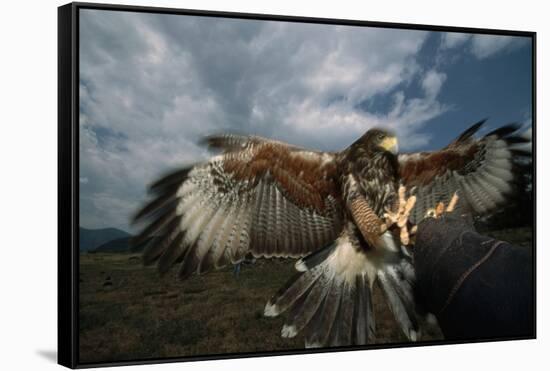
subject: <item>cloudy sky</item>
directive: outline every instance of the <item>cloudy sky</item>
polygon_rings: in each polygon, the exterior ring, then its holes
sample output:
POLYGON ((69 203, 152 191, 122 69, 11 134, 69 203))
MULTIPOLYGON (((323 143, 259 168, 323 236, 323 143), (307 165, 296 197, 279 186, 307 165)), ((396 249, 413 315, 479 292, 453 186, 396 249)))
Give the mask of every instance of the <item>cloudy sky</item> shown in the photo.
POLYGON ((326 150, 342 150, 370 127, 391 127, 398 133, 402 151, 430 150, 444 146, 468 126, 483 118, 489 118, 486 130, 514 121, 531 125, 531 39, 518 37, 260 21, 93 10, 80 10, 80 225, 90 228, 116 227, 132 232, 128 218, 146 198, 146 188, 155 178, 171 169, 207 158, 208 153, 196 144, 202 136, 225 131, 263 135, 303 146, 326 150))

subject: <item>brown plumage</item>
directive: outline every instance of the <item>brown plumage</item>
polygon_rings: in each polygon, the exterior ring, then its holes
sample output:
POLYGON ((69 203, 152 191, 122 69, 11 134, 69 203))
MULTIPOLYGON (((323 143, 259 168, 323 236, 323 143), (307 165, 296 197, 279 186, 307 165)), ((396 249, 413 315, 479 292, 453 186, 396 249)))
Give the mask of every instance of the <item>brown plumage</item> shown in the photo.
POLYGON ((205 138, 204 144, 222 152, 208 161, 175 171, 151 185, 153 199, 136 214, 135 221, 148 223, 134 241, 138 244, 149 241, 143 255, 145 264, 157 263, 160 272, 164 273, 179 262, 178 276, 183 279, 194 273, 201 273, 230 264, 237 264, 247 256, 301 258, 295 266, 300 273, 269 301, 265 309, 265 315, 275 316, 288 311, 289 315, 281 334, 290 338, 302 330, 308 346, 362 344, 374 339, 374 321, 372 314, 371 287, 379 279, 391 309, 406 335, 412 340, 418 339, 419 329, 413 295, 414 274, 410 261, 397 236, 385 226, 384 213, 396 205, 398 185, 403 184, 418 197, 411 215, 411 222, 419 222, 428 209, 442 201, 447 203, 455 191, 463 210, 486 213, 496 207, 511 189, 514 156, 519 153, 513 146, 525 141, 515 135, 516 127, 507 126, 476 140, 472 136, 483 123, 477 123, 441 151, 397 155, 396 139, 390 132, 377 129, 370 130, 345 150, 335 153, 314 151, 255 136, 222 135, 205 138))
POLYGON ((314 208, 317 212, 322 213, 326 210, 325 200, 329 196, 336 198, 338 194, 336 179, 337 171, 335 162, 331 161, 323 162, 322 156, 312 154, 305 157, 301 151, 289 151, 288 146, 278 143, 266 142, 250 147, 249 161, 243 161, 239 153, 227 154, 222 168, 237 181, 246 181, 250 179, 249 188, 253 188, 269 173, 287 197, 300 206, 314 208))
POLYGON ((467 130, 458 138, 442 150, 431 152, 422 152, 411 154, 402 154, 398 155, 400 182, 410 189, 414 189, 417 201, 410 220, 415 224, 423 218, 427 210, 440 202, 448 203, 455 192, 460 196, 458 205, 462 213, 469 212, 480 214, 489 213, 505 202, 505 196, 514 190, 514 172, 518 159, 531 155, 520 147, 530 140, 516 134, 518 126, 513 124, 505 126, 493 131, 478 139, 472 137, 486 120, 477 123, 467 130))

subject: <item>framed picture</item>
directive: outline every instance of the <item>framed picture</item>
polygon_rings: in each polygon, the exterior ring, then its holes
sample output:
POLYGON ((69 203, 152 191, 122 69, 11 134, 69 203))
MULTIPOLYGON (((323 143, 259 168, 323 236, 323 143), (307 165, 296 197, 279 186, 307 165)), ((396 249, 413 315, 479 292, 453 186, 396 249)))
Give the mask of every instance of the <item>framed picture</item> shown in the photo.
POLYGON ((535 338, 535 102, 535 32, 531 32, 159 8, 72 3, 58 9, 59 225, 58 319, 59 363, 71 368, 476 342, 535 338))

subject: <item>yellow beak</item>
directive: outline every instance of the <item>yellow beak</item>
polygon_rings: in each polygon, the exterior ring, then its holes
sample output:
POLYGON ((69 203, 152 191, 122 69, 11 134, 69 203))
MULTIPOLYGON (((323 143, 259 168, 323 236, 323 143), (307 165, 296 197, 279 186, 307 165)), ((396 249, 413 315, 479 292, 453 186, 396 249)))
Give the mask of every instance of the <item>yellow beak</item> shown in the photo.
POLYGON ((388 137, 384 139, 383 139, 380 145, 383 148, 387 151, 392 153, 393 154, 397 154, 398 152, 398 142, 396 137, 388 137))

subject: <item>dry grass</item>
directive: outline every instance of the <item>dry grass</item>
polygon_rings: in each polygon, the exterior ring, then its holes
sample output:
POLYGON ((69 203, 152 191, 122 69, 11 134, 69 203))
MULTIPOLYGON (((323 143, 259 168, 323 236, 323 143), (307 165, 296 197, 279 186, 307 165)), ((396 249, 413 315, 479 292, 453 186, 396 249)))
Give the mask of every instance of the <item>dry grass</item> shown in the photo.
MULTIPOLYGON (((259 261, 253 266, 243 266, 239 279, 235 279, 230 268, 200 276, 195 276, 184 282, 177 281, 172 272, 161 278, 154 268, 143 267, 137 256, 128 254, 82 254, 80 264, 80 361, 84 363, 131 360, 165 357, 189 356, 294 349, 303 349, 304 339, 299 336, 293 339, 284 339, 279 336, 284 318, 265 318, 262 312, 267 301, 294 272, 293 261, 259 261)), ((406 341, 394 321, 377 287, 374 292, 378 342, 385 343, 406 341)), ((437 332, 428 338, 439 337, 437 332)))
POLYGON ((532 228, 528 227, 524 227, 520 228, 514 228, 504 229, 496 231, 489 231, 482 233, 492 237, 501 240, 509 242, 509 243, 524 247, 529 247, 533 245, 533 232, 532 228))
MULTIPOLYGON (((154 358, 191 356, 296 349, 303 349, 303 338, 283 339, 280 334, 284 318, 267 318, 263 316, 263 309, 269 298, 294 274, 293 261, 277 260, 260 260, 253 266, 243 266, 239 279, 235 279, 230 268, 200 276, 194 276, 185 282, 177 281, 174 270, 161 278, 154 268, 143 267, 139 255, 123 254, 82 254, 80 261, 80 357, 81 363, 135 360, 154 358)), ((377 343, 401 343, 406 341, 391 315, 379 288, 375 286, 374 297, 377 328, 377 343)), ((485 233, 519 245, 531 246, 532 242, 532 228, 519 228, 485 233)), ((431 327, 422 340, 442 339, 440 331, 431 327)))

